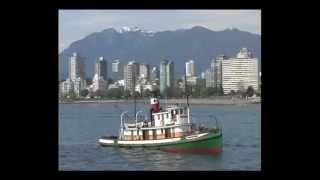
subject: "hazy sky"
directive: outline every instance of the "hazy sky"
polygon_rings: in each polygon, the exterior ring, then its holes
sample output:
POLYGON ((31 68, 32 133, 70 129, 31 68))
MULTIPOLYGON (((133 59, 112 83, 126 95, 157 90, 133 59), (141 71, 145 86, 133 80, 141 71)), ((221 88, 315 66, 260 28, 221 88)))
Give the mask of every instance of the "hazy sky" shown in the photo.
POLYGON ((136 26, 144 29, 153 31, 174 30, 184 28, 189 28, 197 25, 205 27, 216 31, 223 30, 227 28, 237 28, 243 31, 253 32, 251 33, 261 34, 261 10, 59 10, 59 52, 68 47, 73 42, 81 39, 94 32, 99 32, 105 29, 113 27, 113 28, 118 29, 125 26, 132 27, 136 26))

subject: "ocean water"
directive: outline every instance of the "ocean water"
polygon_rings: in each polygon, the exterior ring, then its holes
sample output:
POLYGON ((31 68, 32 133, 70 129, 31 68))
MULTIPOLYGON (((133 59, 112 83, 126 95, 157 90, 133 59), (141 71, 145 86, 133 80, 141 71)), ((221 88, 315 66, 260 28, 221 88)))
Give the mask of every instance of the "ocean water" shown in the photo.
MULTIPOLYGON (((223 152, 219 154, 215 155, 181 154, 171 153, 155 150, 140 148, 123 148, 101 147, 97 142, 99 137, 105 135, 118 135, 121 111, 133 111, 133 104, 98 104, 59 104, 59 170, 66 170, 96 171, 105 170, 134 171, 138 170, 167 171, 225 170, 261 170, 261 104, 243 105, 195 105, 191 106, 192 122, 210 127, 215 125, 215 121, 208 117, 212 115, 218 118, 219 122, 223 129, 223 152)), ((149 106, 141 104, 137 104, 137 110, 148 110, 149 106)))

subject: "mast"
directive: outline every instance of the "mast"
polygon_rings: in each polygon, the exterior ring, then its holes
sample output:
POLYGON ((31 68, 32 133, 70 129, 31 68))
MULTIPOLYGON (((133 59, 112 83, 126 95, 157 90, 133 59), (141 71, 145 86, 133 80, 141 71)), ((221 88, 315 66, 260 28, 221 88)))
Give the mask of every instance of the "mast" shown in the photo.
POLYGON ((136 74, 137 68, 135 63, 133 66, 134 71, 133 75, 134 73, 133 82, 133 88, 134 102, 134 118, 136 115, 136 95, 135 90, 136 84, 135 80, 136 82, 136 74))
POLYGON ((168 88, 166 88, 165 95, 165 105, 167 109, 168 107, 167 102, 167 98, 168 88))
POLYGON ((188 109, 189 107, 188 95, 187 88, 187 82, 186 73, 184 79, 185 77, 185 90, 187 102, 188 109))
POLYGON ((190 124, 190 110, 188 98, 189 95, 187 91, 187 82, 186 73, 186 69, 185 72, 185 78, 184 76, 185 80, 185 90, 187 102, 187 106, 188 120, 188 124, 190 124))

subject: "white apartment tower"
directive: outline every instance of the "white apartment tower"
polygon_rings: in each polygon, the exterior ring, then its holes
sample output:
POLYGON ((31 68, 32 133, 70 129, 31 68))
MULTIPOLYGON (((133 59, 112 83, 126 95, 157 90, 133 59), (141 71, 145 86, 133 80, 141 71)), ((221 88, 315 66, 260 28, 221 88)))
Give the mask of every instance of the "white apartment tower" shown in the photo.
POLYGON ((195 70, 194 61, 193 60, 189 60, 189 61, 185 63, 186 67, 186 76, 191 77, 189 76, 194 76, 195 74, 195 70))
POLYGON ((145 78, 145 79, 149 80, 150 76, 150 70, 149 66, 150 68, 149 64, 140 64, 139 71, 140 71, 139 74, 141 78, 145 78))
POLYGON ((74 91, 77 96, 80 96, 80 92, 85 89, 86 89, 87 85, 86 82, 87 81, 79 77, 77 79, 73 81, 73 85, 74 91))
POLYGON ((107 80, 107 62, 103 57, 99 57, 96 62, 95 65, 95 75, 96 73, 99 78, 100 78, 100 77, 104 79, 105 80, 107 80))
POLYGON ((126 89, 132 92, 134 91, 135 87, 134 87, 137 82, 139 73, 139 64, 134 61, 130 61, 126 66, 125 71, 125 89, 126 89))
POLYGON ((211 87, 216 87, 215 84, 216 86, 215 81, 216 83, 215 79, 216 75, 215 77, 215 60, 214 58, 211 62, 210 67, 204 72, 205 86, 206 88, 211 87))
POLYGON ((69 78, 65 80, 66 81, 61 82, 60 90, 62 95, 68 94, 69 92, 74 90, 74 85, 73 80, 72 82, 69 78))
POLYGON ((240 90, 245 90, 250 86, 252 86, 256 91, 258 88, 258 60, 257 58, 253 58, 251 52, 246 48, 242 48, 235 58, 225 59, 222 60, 222 83, 224 94, 227 94, 231 92, 231 90, 237 91, 240 90))
POLYGON ((169 60, 164 59, 160 61, 160 93, 163 95, 168 95, 172 89, 174 85, 174 65, 173 61, 169 61, 169 60))
POLYGON ((204 72, 205 86, 206 88, 211 87, 215 87, 214 74, 213 68, 209 67, 211 68, 209 68, 204 72))
POLYGON ((84 71, 84 63, 82 59, 77 53, 72 53, 74 54, 70 57, 69 68, 69 78, 73 81, 74 81, 78 78, 84 79, 85 76, 84 71))
POLYGON ((222 86, 222 61, 226 60, 227 58, 228 60, 228 57, 222 54, 222 55, 217 56, 217 58, 213 59, 212 62, 211 67, 213 67, 214 71, 214 87, 215 87, 220 90, 221 90, 222 86))
POLYGON ((159 71, 157 67, 153 67, 150 73, 150 80, 152 81, 156 81, 154 80, 159 79, 159 71))
POLYGON ((83 60, 77 53, 73 53, 69 60, 69 77, 66 81, 62 82, 61 87, 62 94, 69 94, 71 90, 72 91, 78 96, 79 96, 81 91, 85 89, 87 85, 86 84, 85 76, 84 71, 84 64, 83 60))
POLYGON ((92 85, 89 87, 91 88, 93 92, 95 92, 99 90, 106 90, 107 88, 107 62, 103 57, 99 57, 96 62, 95 65, 95 72, 94 76, 92 80, 92 85))
POLYGON ((112 64, 112 76, 113 80, 119 80, 123 79, 124 75, 124 69, 122 64, 119 59, 117 59, 113 61, 112 64))
POLYGON ((92 86, 91 86, 93 91, 96 92, 98 90, 106 90, 107 88, 107 81, 105 80, 104 79, 102 76, 100 76, 96 73, 93 78, 92 82, 92 86))

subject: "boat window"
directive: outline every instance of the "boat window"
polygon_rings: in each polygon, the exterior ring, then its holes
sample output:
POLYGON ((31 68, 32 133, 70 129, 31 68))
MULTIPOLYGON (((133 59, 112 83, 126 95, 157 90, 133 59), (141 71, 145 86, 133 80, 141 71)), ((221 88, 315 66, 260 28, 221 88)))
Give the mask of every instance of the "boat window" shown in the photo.
POLYGON ((180 109, 180 114, 183 114, 183 109, 180 109))
POLYGON ((160 114, 158 114, 158 120, 160 120, 160 114))
POLYGON ((166 118, 168 119, 169 118, 169 114, 167 112, 166 114, 166 118))
POLYGON ((160 120, 164 120, 164 114, 162 114, 162 119, 160 120))

